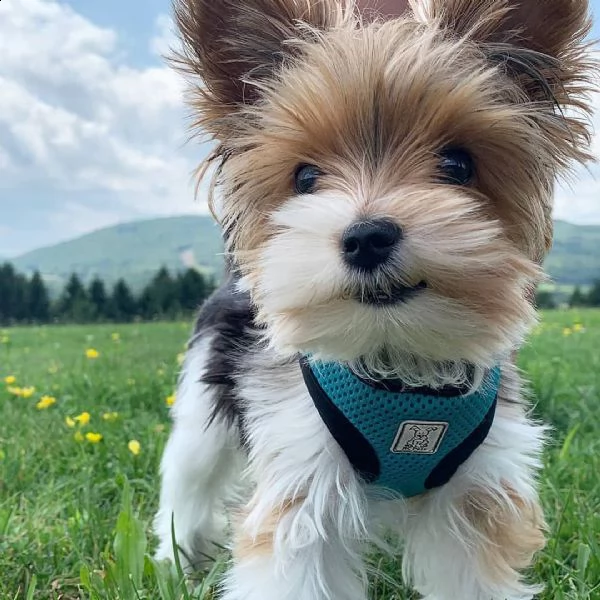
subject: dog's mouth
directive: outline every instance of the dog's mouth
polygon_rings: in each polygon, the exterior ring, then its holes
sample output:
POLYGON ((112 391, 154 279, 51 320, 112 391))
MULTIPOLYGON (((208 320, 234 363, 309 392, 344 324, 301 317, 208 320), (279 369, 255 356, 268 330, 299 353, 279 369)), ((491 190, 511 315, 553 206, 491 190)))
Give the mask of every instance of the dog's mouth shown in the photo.
POLYGON ((382 287, 375 286, 363 289, 359 293, 355 295, 354 299, 363 304, 375 306, 389 306, 405 302, 427 288, 427 282, 421 281, 413 286, 404 285, 400 283, 396 283, 390 286, 382 287))

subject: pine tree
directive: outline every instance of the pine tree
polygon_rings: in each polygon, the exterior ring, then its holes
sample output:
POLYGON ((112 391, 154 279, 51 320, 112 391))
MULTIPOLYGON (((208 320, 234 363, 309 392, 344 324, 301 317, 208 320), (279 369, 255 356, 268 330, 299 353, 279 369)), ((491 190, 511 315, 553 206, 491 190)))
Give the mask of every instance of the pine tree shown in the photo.
POLYGON ((43 279, 38 271, 35 271, 29 283, 27 296, 28 312, 28 319, 38 323, 45 323, 49 321, 50 315, 50 301, 48 291, 43 279))
POLYGON ((536 292, 535 301, 536 307, 542 309, 556 309, 556 303, 554 297, 552 293, 546 290, 539 290, 536 292))
POLYGON ((587 295, 587 305, 594 307, 600 307, 600 280, 596 280, 587 295))
POLYGON ((113 319, 120 322, 129 322, 133 320, 137 313, 137 304, 127 284, 123 279, 119 279, 114 287, 110 302, 110 314, 113 319))
POLYGON ((179 291, 178 295, 181 308, 186 311, 195 311, 202 303, 206 298, 208 294, 208 285, 203 275, 194 269, 190 268, 178 277, 178 285, 179 291))
POLYGON ((83 323, 92 321, 94 316, 94 310, 81 281, 77 274, 73 273, 70 277, 60 298, 57 304, 57 316, 64 321, 69 321, 79 323, 83 323))
POLYGON ((569 300, 569 307, 579 307, 586 306, 587 302, 586 295, 582 292, 580 287, 576 286, 569 300))
POLYGON ((104 282, 96 276, 90 284, 88 292, 89 299, 94 311, 95 320, 101 321, 109 317, 108 310, 108 299, 104 282))
POLYGON ((177 281, 172 278, 167 268, 163 266, 156 274, 146 287, 141 295, 140 304, 143 316, 147 319, 151 319, 165 317, 172 317, 178 314, 181 309, 178 296, 178 288, 177 281))

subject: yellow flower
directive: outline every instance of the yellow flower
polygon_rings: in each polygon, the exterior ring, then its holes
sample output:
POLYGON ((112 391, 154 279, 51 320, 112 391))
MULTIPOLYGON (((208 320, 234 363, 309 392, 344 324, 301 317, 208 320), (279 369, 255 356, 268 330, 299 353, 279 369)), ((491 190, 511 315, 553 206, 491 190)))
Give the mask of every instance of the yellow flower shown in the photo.
POLYGON ((83 435, 80 431, 76 431, 73 437, 74 437, 75 441, 80 442, 81 442, 84 440, 84 436, 83 435))
POLYGON ((118 412, 105 412, 107 413, 103 413, 102 417, 104 421, 111 422, 113 422, 117 420, 119 416, 118 412))
POLYGON ((85 434, 85 439, 89 442, 95 444, 100 442, 103 438, 103 436, 99 433, 98 433, 89 432, 85 434))
POLYGON ((82 412, 82 413, 74 417, 74 420, 83 426, 89 423, 91 417, 89 412, 82 412))
POLYGON ((65 419, 65 421, 66 425, 70 428, 74 428, 76 424, 76 421, 72 418, 69 416, 68 415, 65 419))
POLYGON ((21 397, 26 398, 30 398, 35 392, 35 387, 31 386, 32 387, 26 387, 21 389, 21 397))
POLYGON ((572 333, 572 329, 568 327, 565 327, 563 330, 563 336, 570 336, 572 333))
POLYGON ((7 389, 8 392, 13 395, 17 396, 21 396, 22 394, 22 388, 9 386, 7 389))
POLYGON ((88 359, 95 359, 99 358, 100 354, 96 349, 90 348, 86 350, 85 354, 88 359))
POLYGON ((580 332, 584 331, 585 328, 584 327, 581 323, 576 323, 575 325, 574 323, 573 330, 576 332, 580 332))
POLYGON ((56 403, 56 398, 55 398, 51 396, 45 395, 39 401, 36 405, 37 410, 42 410, 46 409, 50 407, 56 403))
POLYGON ((139 455, 141 449, 141 445, 139 441, 135 440, 130 440, 128 444, 128 448, 131 453, 136 456, 139 455))
POLYGON ((6 376, 4 380, 7 385, 12 385, 16 383, 16 377, 11 375, 12 376, 6 376))
POLYGON ((174 393, 166 398, 166 403, 168 407, 173 406, 176 400, 176 397, 174 393))

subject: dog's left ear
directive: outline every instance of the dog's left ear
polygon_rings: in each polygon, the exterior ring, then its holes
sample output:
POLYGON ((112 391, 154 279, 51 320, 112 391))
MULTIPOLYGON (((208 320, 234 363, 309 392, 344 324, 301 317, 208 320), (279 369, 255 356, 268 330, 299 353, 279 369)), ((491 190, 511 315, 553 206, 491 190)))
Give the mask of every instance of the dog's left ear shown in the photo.
POLYGON ((182 49, 171 61, 192 80, 191 94, 189 98, 196 119, 195 126, 209 132, 222 143, 235 134, 237 123, 236 118, 245 107, 259 100, 261 86, 274 77, 281 65, 299 52, 300 40, 309 41, 317 32, 335 27, 351 16, 353 5, 352 0, 174 0, 174 11, 182 49))
POLYGON ((587 109, 578 94, 587 87, 591 72, 585 39, 591 28, 588 0, 409 0, 414 12, 421 20, 435 25, 452 36, 469 38, 479 43, 490 61, 500 65, 521 84, 531 99, 535 101, 549 100, 558 105, 587 109))

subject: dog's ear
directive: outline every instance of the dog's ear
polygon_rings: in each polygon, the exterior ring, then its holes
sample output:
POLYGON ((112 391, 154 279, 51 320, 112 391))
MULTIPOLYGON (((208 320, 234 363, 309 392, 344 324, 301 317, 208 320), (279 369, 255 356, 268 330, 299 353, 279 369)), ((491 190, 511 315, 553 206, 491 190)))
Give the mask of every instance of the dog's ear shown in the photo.
MULTIPOLYGON (((559 105, 567 106, 571 103, 570 92, 580 92, 587 82, 590 72, 585 39, 591 28, 588 0, 410 0, 414 12, 421 20, 439 27, 450 35, 470 38, 480 43, 483 50, 490 60, 501 65, 522 84, 529 96, 536 101, 550 100, 559 105)), ((579 104, 576 108, 587 108, 579 104)))
POLYGON ((244 106, 254 103, 260 97, 260 86, 270 79, 285 60, 298 52, 297 40, 306 40, 320 31, 335 27, 352 13, 353 1, 348 0, 174 0, 174 12, 181 42, 181 50, 171 59, 175 66, 192 78, 191 103, 196 112, 196 126, 203 127, 219 139, 227 138, 235 124, 235 114, 244 106))

